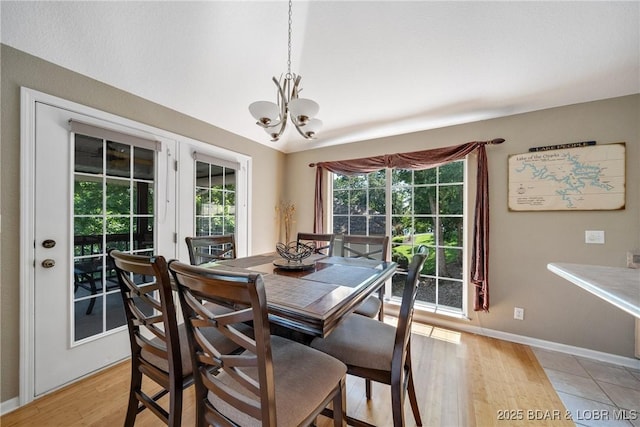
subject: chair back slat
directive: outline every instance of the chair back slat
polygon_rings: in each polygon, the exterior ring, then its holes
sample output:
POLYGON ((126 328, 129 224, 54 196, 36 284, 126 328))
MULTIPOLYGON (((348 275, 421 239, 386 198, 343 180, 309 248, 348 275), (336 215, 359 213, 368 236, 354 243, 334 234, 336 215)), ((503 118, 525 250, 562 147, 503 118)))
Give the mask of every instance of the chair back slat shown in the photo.
POLYGON ((235 259, 237 255, 236 252, 235 235, 231 234, 219 235, 188 237, 185 238, 189 254, 190 262, 193 265, 199 265, 208 262, 223 259, 235 259))
POLYGON ((266 295, 261 275, 252 273, 238 273, 194 266, 173 261, 168 265, 178 287, 180 300, 191 346, 194 366, 199 374, 195 377, 197 406, 203 409, 197 415, 209 421, 216 420, 216 425, 232 425, 228 415, 239 411, 261 422, 265 426, 275 426, 275 394, 269 325, 267 313, 266 295), (226 354, 205 340, 201 331, 206 328, 214 328, 243 348, 241 354, 226 354), (204 306, 205 301, 224 302, 230 311, 222 314, 213 313, 204 306), (252 332, 243 327, 250 321, 253 327, 252 332), (216 371, 215 375, 211 373, 212 368, 216 371), (256 375, 247 374, 253 371, 256 375))
POLYGON ((342 238, 342 243, 340 256, 347 257, 372 259, 377 260, 388 261, 388 254, 389 236, 376 236, 354 235, 345 234, 342 238))
POLYGON ((329 234, 307 233, 299 232, 297 235, 297 243, 315 242, 315 249, 314 253, 328 255, 332 253, 333 249, 335 234, 329 234))

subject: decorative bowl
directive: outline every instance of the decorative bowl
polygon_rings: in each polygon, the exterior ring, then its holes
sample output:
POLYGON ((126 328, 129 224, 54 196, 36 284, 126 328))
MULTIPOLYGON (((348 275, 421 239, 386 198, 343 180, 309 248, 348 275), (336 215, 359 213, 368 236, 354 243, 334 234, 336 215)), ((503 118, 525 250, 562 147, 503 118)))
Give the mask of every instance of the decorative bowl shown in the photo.
POLYGON ((303 259, 304 259, 312 255, 315 250, 315 242, 305 243, 299 243, 294 241, 286 244, 282 243, 276 243, 276 249, 279 255, 286 260, 291 263, 301 263, 303 259))

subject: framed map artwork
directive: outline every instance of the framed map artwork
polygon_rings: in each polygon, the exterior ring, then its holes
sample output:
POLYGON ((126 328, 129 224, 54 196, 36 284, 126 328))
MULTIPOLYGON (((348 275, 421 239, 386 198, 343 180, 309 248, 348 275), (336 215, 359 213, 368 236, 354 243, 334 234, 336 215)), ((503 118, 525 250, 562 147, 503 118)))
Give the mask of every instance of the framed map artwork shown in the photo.
POLYGON ((611 144, 597 145, 510 155, 508 161, 508 206, 511 211, 619 210, 625 208, 625 142, 611 144))

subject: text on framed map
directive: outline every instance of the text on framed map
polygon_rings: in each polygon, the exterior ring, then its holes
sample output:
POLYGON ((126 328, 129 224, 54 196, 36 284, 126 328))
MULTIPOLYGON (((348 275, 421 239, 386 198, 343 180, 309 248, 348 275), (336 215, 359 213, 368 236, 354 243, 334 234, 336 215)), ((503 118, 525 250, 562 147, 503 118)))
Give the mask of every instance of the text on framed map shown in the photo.
POLYGON ((511 211, 592 210, 619 210, 625 208, 625 142, 617 143, 510 155, 508 161, 508 206, 511 211))

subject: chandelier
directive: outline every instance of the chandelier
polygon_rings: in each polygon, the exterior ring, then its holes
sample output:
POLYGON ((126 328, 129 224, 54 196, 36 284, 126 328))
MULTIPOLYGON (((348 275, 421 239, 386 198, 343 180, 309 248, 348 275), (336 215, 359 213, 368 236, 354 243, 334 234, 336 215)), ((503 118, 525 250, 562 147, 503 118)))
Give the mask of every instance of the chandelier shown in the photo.
POLYGON ((273 141, 278 141, 287 126, 288 117, 296 129, 305 139, 315 139, 317 131, 322 127, 322 121, 313 117, 319 112, 319 106, 315 101, 298 97, 301 90, 301 76, 291 72, 292 7, 292 0, 289 4, 288 27, 288 49, 287 72, 278 79, 271 78, 277 87, 277 103, 266 101, 256 101, 249 105, 249 111, 257 121, 256 124, 263 128, 270 136, 273 141))

